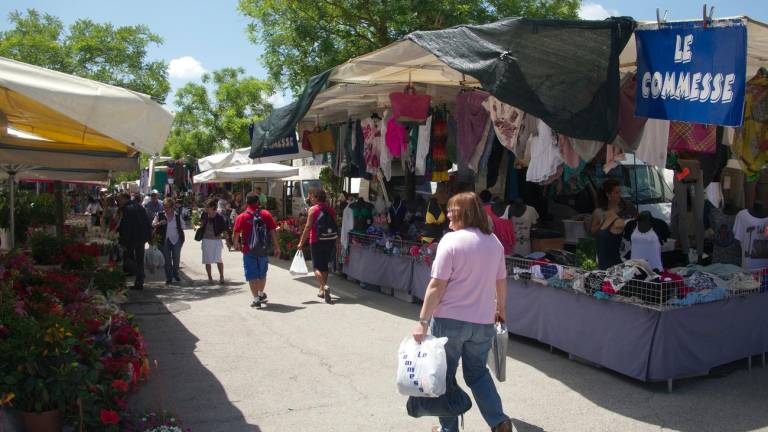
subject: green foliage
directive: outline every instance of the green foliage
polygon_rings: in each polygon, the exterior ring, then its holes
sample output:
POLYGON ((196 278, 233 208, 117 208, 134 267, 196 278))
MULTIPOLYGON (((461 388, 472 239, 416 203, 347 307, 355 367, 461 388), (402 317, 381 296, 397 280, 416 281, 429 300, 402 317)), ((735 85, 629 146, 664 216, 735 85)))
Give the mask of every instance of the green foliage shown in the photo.
POLYGON ((421 1, 403 0, 375 1, 361 0, 239 0, 239 11, 251 20, 248 26, 248 34, 252 41, 264 46, 263 59, 271 78, 296 92, 300 91, 308 78, 338 65, 351 58, 381 48, 413 31, 442 29, 455 25, 489 23, 505 17, 519 16, 543 18, 576 18, 580 0, 425 0, 421 1))
MULTIPOLYGON (((33 192, 20 191, 16 191, 15 198, 15 207, 16 241, 19 245, 27 240, 27 231, 30 226, 55 225, 55 200, 53 194, 43 194, 37 195, 33 192)), ((0 227, 7 229, 10 227, 10 193, 5 189, 0 195, 0 227)), ((65 204, 64 216, 66 219, 69 210, 65 204)))
POLYGON ((204 74, 202 78, 203 84, 189 83, 177 91, 175 97, 176 113, 172 130, 163 153, 176 157, 191 156, 196 158, 206 156, 224 150, 225 142, 232 149, 250 146, 248 128, 251 122, 262 119, 271 112, 272 107, 267 100, 273 89, 268 82, 244 75, 244 68, 225 68, 220 70, 204 74), (213 88, 210 93, 206 86, 213 88))
POLYGON ((329 196, 330 204, 334 206, 338 196, 340 195, 343 189, 343 178, 336 176, 332 169, 326 166, 319 172, 319 179, 323 188, 329 196))
POLYGON ((105 268, 97 268, 93 274, 93 286, 106 296, 112 293, 122 291, 125 287, 125 273, 119 268, 105 268))
POLYGON ((11 29, 0 32, 0 55, 20 61, 122 87, 150 95, 162 103, 171 89, 167 74, 167 65, 162 61, 148 61, 148 46, 162 44, 162 38, 144 25, 124 26, 116 27, 110 23, 97 23, 89 19, 80 19, 66 28, 60 18, 29 8, 26 12, 14 11, 9 14, 11 29))
POLYGON ((597 254, 597 246, 595 238, 587 237, 589 238, 583 238, 578 241, 576 249, 576 262, 577 266, 587 271, 596 270, 597 266, 596 258, 597 254))
POLYGON ((29 246, 31 250, 32 257, 37 264, 44 265, 52 265, 57 264, 60 262, 63 252, 63 247, 66 242, 59 239, 54 235, 51 235, 41 231, 36 231, 30 237, 29 242, 29 246))

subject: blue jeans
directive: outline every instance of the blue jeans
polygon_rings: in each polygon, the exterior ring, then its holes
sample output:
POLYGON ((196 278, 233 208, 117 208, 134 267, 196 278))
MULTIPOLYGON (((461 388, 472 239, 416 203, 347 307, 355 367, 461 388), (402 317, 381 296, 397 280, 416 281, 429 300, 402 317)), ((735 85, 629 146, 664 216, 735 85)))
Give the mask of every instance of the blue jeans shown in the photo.
POLYGON ((165 262, 164 266, 166 278, 166 281, 171 281, 173 277, 179 278, 180 257, 180 253, 183 242, 178 241, 174 246, 167 238, 161 249, 165 262))
MULTIPOLYGON (((466 383, 469 387, 485 421, 492 428, 509 418, 504 414, 500 397, 486 365, 495 331, 493 324, 478 324, 457 320, 435 317, 432 324, 432 334, 437 337, 447 337, 448 341, 445 346, 447 362, 447 372, 446 376, 447 392, 451 391, 452 387, 457 387, 456 374, 460 358, 462 361, 463 375, 466 383)), ((440 417, 441 432, 459 432, 459 427, 458 417, 440 417)))

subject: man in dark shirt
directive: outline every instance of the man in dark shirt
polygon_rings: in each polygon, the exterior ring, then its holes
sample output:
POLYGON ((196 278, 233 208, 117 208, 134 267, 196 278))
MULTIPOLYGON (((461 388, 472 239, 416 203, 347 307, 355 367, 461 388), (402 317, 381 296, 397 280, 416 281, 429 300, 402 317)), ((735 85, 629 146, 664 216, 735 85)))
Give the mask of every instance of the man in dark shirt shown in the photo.
POLYGON ((145 276, 144 269, 144 256, 145 246, 151 236, 151 223, 145 210, 141 205, 131 198, 129 193, 120 194, 119 203, 122 213, 119 228, 119 241, 125 250, 124 269, 127 273, 133 273, 135 276, 135 282, 132 289, 142 290, 145 276))

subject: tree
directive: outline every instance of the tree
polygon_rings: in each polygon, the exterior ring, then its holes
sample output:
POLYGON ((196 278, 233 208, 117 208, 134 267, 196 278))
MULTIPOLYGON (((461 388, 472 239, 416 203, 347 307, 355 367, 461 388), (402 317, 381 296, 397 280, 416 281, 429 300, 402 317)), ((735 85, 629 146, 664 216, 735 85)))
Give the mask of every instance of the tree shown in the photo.
POLYGON ((262 119, 271 112, 273 106, 266 100, 274 91, 268 82, 244 75, 245 71, 241 68, 225 68, 220 70, 204 74, 202 78, 203 84, 189 83, 176 91, 175 104, 178 108, 171 133, 166 143, 164 154, 169 154, 175 157, 190 156, 198 158, 223 150, 227 147, 232 149, 250 146, 248 127, 251 123, 262 119), (213 87, 210 93, 207 86, 213 87))
POLYGON ((308 78, 342 63, 350 58, 378 49, 416 30, 435 30, 461 24, 476 24, 492 22, 504 17, 519 16, 542 18, 576 18, 580 0, 328 0, 239 0, 240 12, 251 19, 247 29, 251 40, 264 46, 263 60, 271 78, 296 92, 301 90, 308 78))
POLYGON ((147 59, 147 47, 152 44, 161 45, 163 39, 144 25, 114 27, 111 23, 96 23, 88 19, 80 19, 66 29, 60 18, 47 14, 42 14, 34 9, 28 9, 25 13, 17 11, 11 12, 8 18, 13 27, 9 30, 0 32, 0 56, 91 79, 147 94, 162 104, 170 90, 166 62, 157 60, 151 61, 147 59))

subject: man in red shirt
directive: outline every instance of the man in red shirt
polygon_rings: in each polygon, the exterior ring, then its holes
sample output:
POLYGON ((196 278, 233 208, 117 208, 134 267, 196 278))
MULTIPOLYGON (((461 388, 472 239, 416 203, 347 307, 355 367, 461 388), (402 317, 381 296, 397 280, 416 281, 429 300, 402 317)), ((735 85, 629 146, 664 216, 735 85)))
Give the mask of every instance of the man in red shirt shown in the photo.
POLYGON ((236 218, 233 230, 233 243, 235 250, 241 250, 243 254, 243 261, 245 277, 249 284, 253 297, 252 307, 260 308, 268 296, 264 293, 268 264, 268 256, 272 248, 275 257, 279 257, 280 252, 278 247, 277 226, 272 216, 268 211, 260 209, 259 195, 252 192, 247 195, 247 209, 236 218), (268 244, 267 251, 259 255, 250 252, 250 241, 253 228, 254 217, 259 217, 267 232, 266 240, 268 244))

